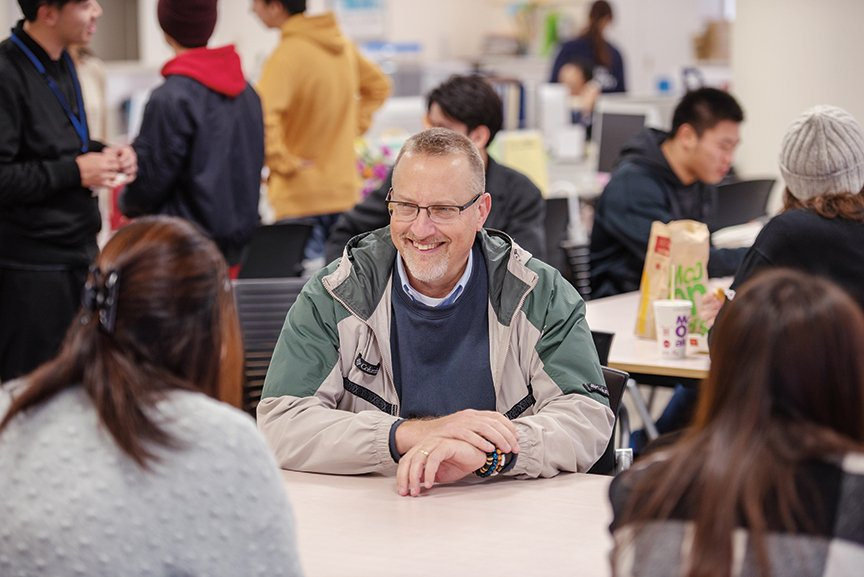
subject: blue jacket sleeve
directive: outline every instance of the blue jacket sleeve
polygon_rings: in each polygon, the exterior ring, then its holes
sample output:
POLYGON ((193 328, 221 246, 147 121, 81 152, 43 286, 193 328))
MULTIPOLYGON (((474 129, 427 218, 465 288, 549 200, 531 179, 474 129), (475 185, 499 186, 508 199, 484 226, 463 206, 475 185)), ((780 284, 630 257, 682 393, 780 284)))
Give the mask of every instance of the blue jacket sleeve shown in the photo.
POLYGON ((735 274, 745 255, 747 248, 719 248, 711 247, 710 252, 708 266, 708 273, 710 278, 729 276, 735 274))
POLYGON ((161 93, 157 90, 146 105, 140 134, 132 144, 138 158, 138 175, 135 181, 126 187, 120 198, 120 207, 122 212, 129 217, 158 213, 160 208, 170 196, 185 164, 194 130, 192 118, 191 104, 183 100, 163 98, 161 93))
POLYGON ((664 192, 660 186, 651 179, 640 178, 635 175, 620 175, 610 181, 603 193, 603 203, 604 225, 611 235, 615 235, 629 253, 640 259, 644 259, 647 250, 652 221, 669 222, 673 217, 666 202, 664 192))

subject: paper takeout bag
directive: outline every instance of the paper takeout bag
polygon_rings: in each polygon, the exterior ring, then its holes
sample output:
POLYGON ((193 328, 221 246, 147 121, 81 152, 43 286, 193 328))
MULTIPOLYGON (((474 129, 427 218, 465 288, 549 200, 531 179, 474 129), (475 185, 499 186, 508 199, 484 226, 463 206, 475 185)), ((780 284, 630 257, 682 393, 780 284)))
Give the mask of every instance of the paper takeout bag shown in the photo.
POLYGON ((657 221, 653 222, 640 285, 640 298, 635 331, 637 336, 656 338, 653 305, 654 300, 671 298, 690 300, 693 304, 689 329, 688 344, 696 350, 706 349, 705 337, 707 329, 700 313, 702 297, 708 290, 708 279, 707 268, 710 245, 709 231, 706 224, 691 220, 678 220, 667 224, 657 221))

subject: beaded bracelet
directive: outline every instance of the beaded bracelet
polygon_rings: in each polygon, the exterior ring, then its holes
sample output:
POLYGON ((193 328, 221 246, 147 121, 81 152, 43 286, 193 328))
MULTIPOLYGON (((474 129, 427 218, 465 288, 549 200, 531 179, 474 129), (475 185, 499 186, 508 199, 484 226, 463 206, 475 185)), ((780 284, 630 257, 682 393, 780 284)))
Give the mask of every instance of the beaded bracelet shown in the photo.
POLYGON ((486 461, 484 465, 475 471, 475 475, 482 478, 491 477, 500 473, 506 465, 506 460, 507 454, 502 452, 499 448, 494 451, 486 453, 486 461))

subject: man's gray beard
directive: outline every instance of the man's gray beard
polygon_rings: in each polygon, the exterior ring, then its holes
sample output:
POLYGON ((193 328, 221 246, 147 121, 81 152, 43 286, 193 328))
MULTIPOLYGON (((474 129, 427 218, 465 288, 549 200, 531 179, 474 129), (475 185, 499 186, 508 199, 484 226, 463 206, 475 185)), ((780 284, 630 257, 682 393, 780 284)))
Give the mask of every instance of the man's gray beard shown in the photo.
POLYGON ((414 279, 424 283, 431 283, 440 280, 446 275, 449 263, 449 255, 445 254, 444 256, 431 264, 431 266, 421 266, 417 263, 413 263, 414 255, 407 257, 403 255, 402 257, 407 270, 414 279))

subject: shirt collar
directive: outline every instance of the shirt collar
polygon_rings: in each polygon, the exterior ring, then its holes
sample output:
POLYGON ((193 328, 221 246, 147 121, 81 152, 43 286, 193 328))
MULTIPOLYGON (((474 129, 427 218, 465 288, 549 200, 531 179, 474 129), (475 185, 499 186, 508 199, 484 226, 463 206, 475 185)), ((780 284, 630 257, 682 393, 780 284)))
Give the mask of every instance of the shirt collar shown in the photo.
POLYGON ((452 304, 462 295, 472 272, 473 266, 473 248, 469 253, 468 261, 464 272, 455 286, 446 296, 439 298, 430 297, 419 292, 410 285, 403 261, 399 253, 397 251, 396 260, 396 266, 401 286, 404 291, 414 302, 418 302, 432 308, 435 308, 452 304))
MULTIPOLYGON (((60 60, 52 60, 41 44, 40 44, 28 34, 24 28, 24 20, 22 18, 12 30, 15 34, 37 57, 44 65, 56 65, 62 61, 62 52, 60 60)), ((63 53, 67 50, 64 48, 63 53)))

